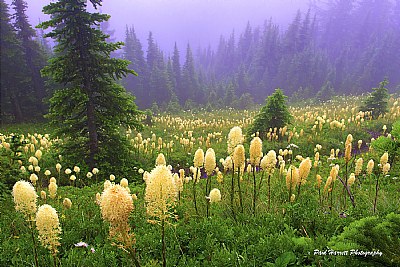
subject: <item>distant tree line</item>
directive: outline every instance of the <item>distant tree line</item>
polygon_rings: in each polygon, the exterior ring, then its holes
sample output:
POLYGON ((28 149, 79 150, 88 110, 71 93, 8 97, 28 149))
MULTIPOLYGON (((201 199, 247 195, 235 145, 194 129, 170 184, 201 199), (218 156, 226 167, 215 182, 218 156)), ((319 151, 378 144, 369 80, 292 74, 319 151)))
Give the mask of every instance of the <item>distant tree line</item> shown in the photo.
MULTIPOLYGON (((122 85, 136 96, 136 102, 141 109, 176 111, 182 108, 189 109, 199 106, 212 109, 222 107, 248 108, 255 103, 260 103, 277 88, 281 88, 290 99, 304 99, 308 98, 327 99, 336 94, 357 94, 367 92, 386 77, 390 82, 389 91, 400 90, 400 78, 400 0, 359 0, 339 1, 315 1, 305 13, 298 12, 285 30, 269 19, 261 26, 253 27, 249 22, 242 33, 233 32, 227 37, 222 35, 216 48, 193 48, 188 43, 185 50, 180 52, 176 43, 171 54, 165 54, 159 47, 152 33, 148 35, 146 48, 137 37, 133 26, 127 26, 125 30, 125 45, 122 52, 111 52, 112 57, 121 57, 130 61, 129 67, 139 73, 137 77, 129 76, 122 81, 122 85)), ((1 10, 1 122, 19 122, 40 120, 49 111, 46 101, 54 90, 55 86, 41 77, 40 70, 47 64, 47 60, 53 56, 50 48, 43 36, 43 30, 36 33, 29 23, 25 12, 28 4, 23 0, 13 0, 11 5, 14 12, 10 12, 4 0, 0 0, 1 10)), ((112 35, 108 22, 105 21, 96 26, 108 35, 112 35)), ((106 40, 112 42, 112 36, 106 40)))
POLYGON ((166 56, 157 45, 152 34, 148 36, 146 53, 133 28, 127 26, 124 53, 124 57, 132 62, 131 66, 138 72, 139 76, 126 78, 125 86, 137 96, 138 105, 143 108, 156 107, 166 110, 173 110, 180 107, 189 108, 198 105, 212 107, 232 106, 239 108, 245 108, 253 104, 253 100, 260 103, 278 87, 293 99, 304 99, 309 98, 328 99, 335 94, 357 94, 367 92, 386 77, 390 80, 390 90, 400 89, 400 52, 400 0, 384 0, 380 1, 364 0, 336 1, 331 0, 324 3, 316 2, 305 14, 298 11, 290 25, 284 31, 271 20, 267 20, 262 27, 252 27, 249 22, 244 31, 239 34, 233 32, 229 37, 221 36, 216 51, 209 47, 196 49, 195 56, 189 43, 186 49, 183 61, 176 44, 171 56, 166 56))
POLYGON ((44 115, 47 111, 46 105, 43 101, 48 95, 46 88, 45 80, 41 77, 40 71, 46 64, 51 52, 48 45, 41 36, 38 37, 35 31, 29 23, 28 18, 25 12, 27 7, 26 1, 20 0, 13 0, 11 5, 14 11, 11 15, 9 9, 4 0, 0 0, 1 38, 0 37, 1 57, 1 122, 29 122, 42 120, 44 115))

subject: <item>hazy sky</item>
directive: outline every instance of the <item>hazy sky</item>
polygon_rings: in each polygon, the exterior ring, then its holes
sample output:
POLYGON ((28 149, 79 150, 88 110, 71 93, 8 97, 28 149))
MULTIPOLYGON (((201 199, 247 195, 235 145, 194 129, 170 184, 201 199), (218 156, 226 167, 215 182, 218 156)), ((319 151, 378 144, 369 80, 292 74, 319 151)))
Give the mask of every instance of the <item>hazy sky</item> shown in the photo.
MULTIPOLYGON (((273 21, 281 25, 285 25, 292 20, 298 9, 306 10, 308 0, 103 0, 102 12, 111 15, 110 24, 116 30, 115 35, 116 39, 120 41, 124 40, 125 25, 133 25, 146 51, 148 31, 152 31, 155 39, 164 51, 169 52, 173 49, 174 42, 176 41, 182 53, 189 41, 194 51, 200 44, 204 48, 209 44, 215 46, 221 34, 227 36, 235 29, 236 35, 240 34, 249 20, 252 26, 262 25, 265 20, 272 17, 273 21)), ((48 19, 41 12, 43 6, 51 2, 50 0, 25 0, 28 4, 28 14, 33 25, 37 24, 39 19, 44 20, 48 19)), ((12 0, 6 0, 8 4, 12 0)))

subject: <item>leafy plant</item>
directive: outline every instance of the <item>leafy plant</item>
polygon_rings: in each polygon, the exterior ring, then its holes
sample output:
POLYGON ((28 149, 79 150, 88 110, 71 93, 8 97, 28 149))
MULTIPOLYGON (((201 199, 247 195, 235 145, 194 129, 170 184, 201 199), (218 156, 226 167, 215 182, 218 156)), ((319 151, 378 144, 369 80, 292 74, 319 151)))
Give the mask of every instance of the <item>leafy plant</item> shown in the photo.
MULTIPOLYGON (((373 262, 381 264, 384 266, 399 266, 400 262, 400 239, 399 235, 400 231, 400 214, 390 213, 383 218, 375 217, 377 216, 368 217, 352 222, 349 226, 345 227, 343 232, 340 235, 333 237, 329 243, 329 247, 338 251, 357 251, 371 252, 375 251, 383 253, 381 256, 362 256, 364 255, 354 256, 361 262, 373 262)), ((345 258, 339 258, 343 261, 349 261, 353 259, 347 257, 345 258)))
POLYGON ((271 128, 278 128, 283 127, 289 123, 292 117, 290 113, 286 104, 286 97, 283 93, 278 87, 273 94, 266 99, 266 103, 261 109, 259 114, 255 118, 253 123, 250 127, 248 132, 248 136, 257 132, 259 132, 260 136, 265 133, 271 128))
POLYGON ((372 113, 372 117, 376 119, 377 118, 382 115, 383 115, 387 112, 388 108, 388 99, 389 97, 388 90, 385 86, 389 83, 387 79, 386 78, 381 82, 380 83, 378 88, 372 88, 372 92, 364 102, 362 106, 360 108, 361 111, 368 111, 372 113))
POLYGON ((389 162, 392 166, 395 161, 395 159, 400 157, 400 121, 398 121, 394 123, 392 127, 391 136, 381 136, 372 142, 371 146, 375 149, 382 153, 384 152, 388 152, 389 156, 389 162))

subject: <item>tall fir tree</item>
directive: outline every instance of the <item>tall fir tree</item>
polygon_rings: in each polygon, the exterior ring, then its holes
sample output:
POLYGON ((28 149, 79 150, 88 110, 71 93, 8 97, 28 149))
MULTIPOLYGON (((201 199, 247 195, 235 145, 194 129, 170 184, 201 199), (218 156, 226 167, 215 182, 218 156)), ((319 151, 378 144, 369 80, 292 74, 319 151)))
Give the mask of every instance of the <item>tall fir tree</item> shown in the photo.
POLYGON ((121 47, 123 42, 111 43, 106 42, 107 36, 98 28, 98 24, 109 19, 108 15, 88 12, 87 7, 89 2, 96 11, 101 4, 102 0, 91 0, 87 1, 75 0, 60 0, 51 3, 43 8, 44 13, 50 15, 51 19, 40 24, 43 29, 52 28, 52 31, 46 34, 57 42, 55 49, 55 56, 43 70, 43 74, 49 76, 56 82, 62 84, 63 88, 56 90, 50 101, 50 111, 48 116, 53 124, 57 127, 59 135, 63 134, 66 138, 63 156, 73 162, 81 162, 83 158, 91 168, 101 164, 108 165, 110 170, 121 172, 121 165, 127 157, 128 150, 124 144, 125 140, 120 133, 120 127, 140 128, 141 124, 138 118, 139 112, 134 102, 134 97, 128 94, 123 87, 115 81, 129 74, 136 74, 133 70, 128 69, 129 61, 120 59, 110 58, 110 54, 121 47))
POLYGON ((31 80, 28 87, 24 89, 26 96, 31 98, 33 103, 32 104, 35 108, 30 115, 31 118, 42 118, 45 112, 46 108, 42 100, 46 97, 45 81, 41 76, 40 71, 45 65, 47 60, 45 52, 41 46, 35 41, 36 33, 29 23, 28 18, 26 14, 27 4, 24 0, 13 0, 12 5, 15 12, 13 16, 14 20, 14 26, 17 32, 17 37, 20 41, 24 52, 24 60, 25 60, 28 72, 26 74, 31 80))
POLYGON ((174 85, 175 92, 179 100, 180 99, 183 93, 182 90, 183 90, 182 85, 182 77, 181 68, 180 57, 180 53, 177 46, 177 43, 175 42, 172 59, 172 68, 173 76, 172 81, 174 85))
POLYGON ((131 62, 129 67, 135 69, 138 75, 137 78, 131 75, 126 77, 124 81, 127 90, 134 93, 137 98, 137 103, 140 108, 146 107, 146 102, 148 102, 148 97, 146 97, 147 92, 146 88, 148 76, 147 64, 145 59, 143 50, 142 45, 139 39, 137 38, 134 27, 130 27, 126 26, 126 33, 124 51, 124 58, 131 62))
POLYGON ((186 56, 184 64, 182 70, 182 88, 181 102, 184 103, 189 100, 194 101, 198 103, 202 103, 204 95, 202 95, 199 89, 198 83, 198 79, 194 63, 194 59, 190 45, 188 43, 186 51, 186 56))
POLYGON ((0 40, 1 56, 1 73, 0 77, 1 99, 1 123, 18 122, 29 120, 29 114, 28 110, 30 101, 27 103, 25 97, 27 97, 24 90, 29 84, 30 80, 27 76, 27 67, 25 62, 23 49, 21 43, 18 39, 14 28, 11 22, 8 6, 4 0, 0 0, 0 24, 1 36, 0 40))

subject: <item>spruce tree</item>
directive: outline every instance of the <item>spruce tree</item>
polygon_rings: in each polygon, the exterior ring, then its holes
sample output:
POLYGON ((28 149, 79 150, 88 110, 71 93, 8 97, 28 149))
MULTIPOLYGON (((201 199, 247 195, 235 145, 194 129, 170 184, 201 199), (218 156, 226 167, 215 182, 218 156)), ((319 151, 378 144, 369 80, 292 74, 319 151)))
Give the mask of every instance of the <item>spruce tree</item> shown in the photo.
POLYGON ((386 78, 381 82, 380 83, 378 88, 372 88, 372 92, 364 102, 362 106, 361 105, 360 110, 365 112, 368 111, 372 113, 372 117, 374 118, 378 118, 379 116, 383 115, 387 112, 388 108, 388 99, 389 97, 388 90, 385 86, 388 84, 388 80, 386 78))
POLYGON ((53 124, 58 127, 58 134, 64 134, 65 140, 63 157, 79 163, 83 158, 90 167, 109 164, 117 170, 121 170, 121 166, 116 165, 123 163, 127 152, 123 137, 120 133, 122 127, 140 128, 141 124, 138 118, 139 112, 134 102, 134 97, 126 92, 124 88, 115 81, 129 74, 137 74, 132 70, 128 69, 129 61, 110 57, 110 53, 120 48, 124 43, 107 43, 107 37, 97 25, 109 19, 109 15, 87 12, 87 3, 91 4, 96 11, 101 4, 102 0, 91 0, 87 1, 75 0, 58 0, 57 2, 53 2, 43 8, 44 13, 50 15, 51 19, 38 25, 44 29, 53 28, 46 36, 55 39, 57 44, 55 48, 55 57, 49 60, 49 65, 42 70, 43 74, 49 76, 56 82, 62 84, 63 88, 56 90, 50 101, 50 110, 48 116, 53 124))
POLYGON ((27 71, 26 76, 29 76, 30 81, 24 89, 24 95, 29 97, 32 102, 28 105, 32 108, 29 112, 29 116, 32 120, 33 117, 41 118, 45 112, 45 106, 42 100, 46 97, 45 82, 41 76, 40 71, 46 64, 46 57, 45 52, 40 45, 34 38, 36 37, 36 33, 30 24, 29 25, 28 17, 25 12, 28 4, 23 0, 13 0, 12 5, 15 12, 13 16, 15 21, 14 26, 17 32, 17 37, 21 43, 23 50, 25 63, 26 61, 27 71))
POLYGON ((248 137, 257 132, 262 136, 271 128, 279 128, 289 124, 292 117, 290 113, 286 104, 286 99, 287 97, 283 94, 282 90, 278 88, 275 92, 266 99, 266 104, 261 108, 260 113, 256 115, 255 119, 253 123, 250 127, 248 131, 248 137))
POLYGON ((21 122, 27 119, 25 111, 27 107, 24 102, 25 102, 23 89, 27 86, 30 81, 26 74, 27 69, 25 63, 23 50, 20 42, 17 37, 16 32, 10 20, 10 15, 8 11, 8 6, 4 0, 0 0, 0 22, 1 38, 0 36, 1 60, 0 64, 1 70, 0 80, 1 96, 1 123, 8 122, 21 122))

